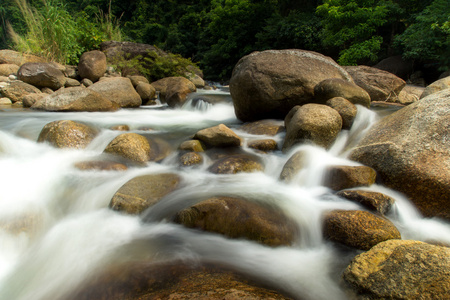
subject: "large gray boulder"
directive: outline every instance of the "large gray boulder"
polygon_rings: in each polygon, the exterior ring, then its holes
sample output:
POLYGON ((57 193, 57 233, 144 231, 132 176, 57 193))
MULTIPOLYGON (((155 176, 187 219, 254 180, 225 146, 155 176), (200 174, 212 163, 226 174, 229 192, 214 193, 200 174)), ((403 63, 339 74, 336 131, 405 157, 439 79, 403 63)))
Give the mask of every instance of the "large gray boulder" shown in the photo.
POLYGON ((346 282, 350 284, 362 299, 448 299, 450 294, 450 248, 432 245, 417 241, 407 240, 390 240, 378 244, 368 251, 355 257, 345 271, 343 276, 346 282))
POLYGON ((323 80, 331 78, 338 78, 352 82, 352 78, 346 71, 330 58, 315 52, 293 49, 291 50, 269 50, 261 52, 255 52, 240 59, 234 68, 230 83, 230 92, 232 97, 236 115, 241 121, 253 121, 263 119, 283 119, 294 106, 314 102, 314 87, 323 80))
POLYGON ((450 88, 424 98, 384 118, 372 127, 351 154, 350 158, 375 169, 379 178, 383 184, 407 195, 425 216, 431 217, 436 216, 450 220, 450 88))
POLYGON ((73 88, 68 88, 59 90, 51 94, 36 101, 31 107, 33 109, 52 111, 114 111, 119 109, 118 104, 112 102, 100 94, 92 90, 80 87, 75 87, 73 88))
POLYGON ((370 95, 371 101, 386 101, 395 102, 403 88, 405 87, 406 83, 404 80, 391 73, 379 69, 366 66, 348 66, 344 68, 352 77, 355 83, 366 91, 370 95))
POLYGON ((24 63, 20 68, 17 73, 18 79, 23 81, 36 87, 43 88, 47 87, 51 89, 56 90, 65 86, 66 78, 63 72, 50 63, 24 63))
POLYGON ((332 108, 325 105, 317 104, 306 104, 306 105, 294 107, 289 113, 285 120, 286 134, 285 140, 283 146, 284 151, 299 143, 311 143, 325 148, 329 148, 335 140, 342 128, 342 119, 338 112, 332 108))
POLYGON ((81 78, 86 78, 94 82, 98 81, 99 78, 103 76, 106 71, 107 67, 106 57, 103 52, 96 50, 92 50, 94 51, 85 52, 80 58, 78 66, 78 73, 81 78))
POLYGON ((112 78, 106 78, 102 80, 97 82, 87 88, 99 93, 111 101, 117 103, 120 107, 125 108, 130 108, 139 107, 142 103, 141 98, 134 88, 130 80, 130 79, 122 77, 116 77, 112 78))

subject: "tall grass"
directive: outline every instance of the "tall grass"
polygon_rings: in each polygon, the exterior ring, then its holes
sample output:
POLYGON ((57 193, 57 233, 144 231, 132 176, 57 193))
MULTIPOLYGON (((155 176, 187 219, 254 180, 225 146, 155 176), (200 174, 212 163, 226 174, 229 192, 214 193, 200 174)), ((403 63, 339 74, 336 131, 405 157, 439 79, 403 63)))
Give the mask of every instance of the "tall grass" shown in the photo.
POLYGON ((15 49, 22 52, 32 53, 45 58, 50 61, 54 61, 64 64, 76 64, 80 56, 83 52, 98 48, 99 44, 103 41, 113 38, 120 41, 122 38, 118 20, 111 15, 111 7, 107 15, 101 11, 94 22, 90 22, 81 17, 77 19, 69 13, 64 3, 60 0, 42 0, 43 6, 38 10, 30 6, 26 0, 14 0, 19 8, 27 27, 27 33, 23 36, 16 33, 11 25, 8 26, 8 32, 13 42, 15 49))

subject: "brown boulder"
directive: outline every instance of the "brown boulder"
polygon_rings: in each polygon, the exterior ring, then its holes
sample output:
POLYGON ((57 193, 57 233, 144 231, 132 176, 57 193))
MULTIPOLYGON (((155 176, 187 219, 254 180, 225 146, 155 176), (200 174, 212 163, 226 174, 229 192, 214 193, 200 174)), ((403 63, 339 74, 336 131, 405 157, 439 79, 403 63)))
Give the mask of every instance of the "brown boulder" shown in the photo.
POLYGON ((352 125, 357 114, 357 109, 355 105, 346 99, 341 97, 336 97, 329 99, 325 104, 336 110, 340 115, 342 118, 343 123, 342 128, 343 129, 350 129, 352 125))
POLYGON ((0 50, 0 64, 14 64, 20 66, 26 63, 37 62, 46 62, 45 59, 34 55, 26 54, 25 54, 12 50, 2 49, 4 50, 0 50))
POLYGON ((18 79, 23 81, 36 87, 41 88, 47 87, 54 90, 64 87, 66 80, 64 73, 49 63, 24 63, 20 68, 17 73, 18 79))
POLYGON ((336 195, 347 199, 354 202, 359 203, 369 209, 377 212, 383 215, 390 211, 391 207, 394 205, 395 201, 394 199, 382 193, 363 190, 345 190, 343 191, 339 191, 336 195))
POLYGON ((292 109, 286 117, 285 123, 286 131, 286 135, 283 147, 283 151, 286 151, 296 144, 308 142, 325 148, 329 148, 337 137, 342 127, 342 119, 337 111, 325 105, 317 104, 308 104, 301 106, 297 106, 292 109))
POLYGON ((298 151, 292 155, 284 165, 280 175, 280 180, 283 180, 288 182, 292 181, 297 174, 304 168, 307 163, 307 156, 305 152, 306 151, 298 151))
POLYGON ((434 82, 427 86, 423 92, 420 96, 420 99, 443 90, 448 89, 450 88, 450 76, 446 77, 445 77, 434 82))
POLYGON ((38 138, 38 142, 46 142, 57 148, 75 148, 79 149, 86 148, 89 143, 95 138, 98 133, 98 131, 84 124, 68 120, 62 120, 60 121, 56 121, 46 124, 41 131, 38 138))
POLYGON ((211 172, 217 174, 234 174, 242 172, 256 172, 263 171, 264 167, 262 163, 258 157, 246 154, 235 154, 237 155, 232 155, 221 158, 212 164, 208 169, 211 172))
POLYGON ((207 145, 213 147, 238 147, 242 144, 242 139, 229 128, 223 124, 219 124, 219 125, 209 128, 204 129, 199 131, 195 134, 194 138, 199 140, 203 142, 207 145))
POLYGON ((96 111, 115 111, 119 109, 119 106, 115 103, 110 101, 105 97, 95 91, 80 87, 75 87, 71 88, 61 89, 51 94, 36 101, 30 108, 35 109, 49 111, 87 111, 91 112, 96 111))
POLYGON ((0 85, 0 93, 5 97, 9 98, 13 103, 18 102, 22 102, 24 96, 29 94, 36 93, 40 94, 41 92, 38 88, 34 87, 34 86, 24 82, 16 80, 17 81, 13 81, 9 82, 5 85, 0 85))
POLYGON ((375 183, 376 177, 376 171, 370 167, 364 166, 341 166, 336 165, 328 167, 326 173, 324 181, 324 185, 336 191, 356 187, 365 186, 369 186, 375 183))
POLYGON ((138 163, 147 163, 150 159, 150 145, 148 141, 144 136, 134 133, 123 133, 118 136, 111 141, 105 149, 104 152, 107 153, 117 155, 138 163))
POLYGON ((137 84, 135 88, 137 93, 138 93, 142 100, 145 100, 142 102, 147 102, 148 100, 155 99, 156 97, 156 91, 152 85, 148 83, 142 82, 141 82, 137 84))
POLYGON ((247 146, 250 148, 258 150, 263 152, 267 152, 274 151, 278 149, 278 145, 276 141, 272 139, 264 139, 262 140, 253 140, 248 142, 247 146))
POLYGON ((32 94, 28 94, 22 97, 22 103, 23 107, 30 107, 34 105, 34 104, 42 99, 47 96, 49 95, 45 93, 30 93, 32 94))
POLYGON ((450 292, 450 248, 431 245, 422 242, 409 240, 390 240, 378 244, 368 251, 355 257, 345 271, 343 277, 353 288, 357 293, 365 299, 448 299, 450 292))
POLYGON ((331 79, 326 79, 317 84, 314 88, 314 93, 315 101, 319 103, 324 104, 330 99, 337 97, 341 97, 346 99, 352 103, 361 105, 366 107, 370 107, 371 99, 368 93, 363 89, 354 83, 338 78, 329 78, 331 79))
POLYGON ((185 261, 176 261, 163 263, 148 263, 142 262, 117 265, 102 272, 93 278, 89 278, 82 287, 78 288, 67 300, 136 300, 163 299, 180 300, 185 299, 208 300, 230 300, 234 299, 255 300, 265 299, 270 300, 287 300, 291 299, 260 284, 250 281, 243 276, 218 266, 189 263, 185 261))
POLYGON ((128 214, 140 214, 146 209, 159 201, 165 196, 177 188, 181 180, 179 176, 175 174, 152 174, 150 175, 145 175, 136 177, 130 180, 126 183, 115 193, 110 202, 109 207, 115 210, 124 212, 128 214))
POLYGON ((261 120, 253 122, 246 123, 239 127, 240 130, 256 135, 265 135, 274 136, 279 133, 285 131, 284 125, 282 121, 274 120, 269 120, 265 119, 267 120, 261 120))
POLYGON ((106 98, 113 102, 117 103, 123 108, 131 108, 138 107, 143 103, 139 95, 136 91, 128 78, 118 77, 113 78, 106 78, 91 85, 87 88, 99 93, 106 98))
POLYGON ((149 82, 147 78, 143 76, 139 75, 130 75, 126 77, 129 78, 134 87, 136 88, 139 83, 144 83, 149 84, 149 82))
POLYGON ((388 220, 384 218, 368 212, 355 210, 355 211, 336 210, 328 213, 324 217, 324 236, 328 239, 345 245, 351 247, 363 250, 368 250, 379 243, 392 239, 401 239, 400 231, 388 220))
POLYGON ((433 94, 399 110, 382 119, 373 126, 350 155, 350 158, 375 169, 378 177, 383 184, 408 196, 424 215, 429 217, 438 216, 450 220, 450 207, 449 203, 450 187, 450 149, 449 145, 450 135, 450 88, 443 91, 433 94))
POLYGON ((103 76, 106 71, 107 67, 106 57, 103 52, 96 50, 86 52, 81 55, 78 66, 78 73, 81 78, 86 78, 94 82, 98 81, 99 78, 103 76))
POLYGON ((74 165, 76 169, 83 170, 88 170, 117 171, 128 170, 127 166, 121 163, 116 162, 112 161, 104 161, 98 160, 100 161, 87 161, 79 162, 74 165))
POLYGON ((179 158, 180 165, 183 166, 189 166, 198 165, 202 163, 203 161, 203 156, 195 152, 189 152, 184 154, 179 158))
POLYGON ((18 65, 14 64, 0 64, 0 76, 6 76, 6 77, 10 75, 17 75, 17 73, 20 67, 18 65))
POLYGON ((201 141, 197 140, 189 140, 181 143, 179 147, 179 150, 189 151, 196 152, 204 152, 206 147, 205 146, 201 141))
MULTIPOLYGON (((366 66, 348 66, 344 68, 352 76, 355 83, 366 91, 370 95, 371 101, 387 101, 390 99, 396 99, 406 84, 404 80, 391 73, 379 69, 366 66)), ((390 101, 394 103, 394 100, 390 101)))
POLYGON ((295 222, 287 218, 280 210, 266 205, 260 204, 243 199, 228 197, 214 197, 198 203, 177 213, 175 217, 175 222, 184 225, 188 227, 221 234, 231 238, 238 239, 243 238, 273 247, 278 246, 287 246, 293 244, 297 238, 298 228, 295 222))
POLYGON ((192 82, 187 79, 183 77, 167 77, 151 83, 155 90, 160 92, 160 96, 161 100, 165 101, 170 107, 182 106, 186 100, 188 94, 196 91, 196 87, 192 82))
POLYGON ((230 90, 237 118, 245 122, 266 119, 283 119, 294 106, 314 102, 314 87, 323 80, 331 78, 339 78, 352 82, 351 76, 346 71, 330 58, 315 52, 292 49, 290 50, 270 50, 259 52, 255 52, 240 59, 234 68, 230 82, 230 90))

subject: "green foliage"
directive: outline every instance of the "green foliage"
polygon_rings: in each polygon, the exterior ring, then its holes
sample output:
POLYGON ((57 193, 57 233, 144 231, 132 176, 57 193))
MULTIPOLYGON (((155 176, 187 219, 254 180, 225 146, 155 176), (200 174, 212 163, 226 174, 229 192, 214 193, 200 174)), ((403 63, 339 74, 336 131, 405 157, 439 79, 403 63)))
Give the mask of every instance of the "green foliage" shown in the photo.
POLYGON ((120 40, 121 36, 117 20, 108 14, 100 13, 93 22, 87 21, 87 15, 83 12, 76 14, 70 14, 65 4, 59 0, 43 0, 43 5, 38 9, 29 5, 26 0, 14 0, 26 24, 26 32, 23 34, 17 33, 11 25, 9 31, 13 41, 15 49, 23 52, 32 53, 63 64, 77 64, 79 58, 83 52, 98 48, 101 42, 114 38, 120 40))
POLYGON ((346 49, 341 51, 337 62, 341 65, 357 65, 359 61, 366 60, 364 59, 369 59, 376 62, 377 58, 376 52, 377 54, 381 48, 382 38, 378 36, 375 36, 370 39, 353 45, 346 49))
POLYGON ((186 77, 186 73, 189 73, 190 66, 197 68, 196 64, 189 59, 183 58, 181 55, 169 53, 166 55, 160 55, 154 51, 148 51, 144 56, 140 55, 133 57, 128 56, 125 54, 119 54, 110 60, 111 65, 124 76, 128 75, 137 74, 143 75, 150 81, 155 81, 165 77, 180 76, 186 77))
POLYGON ((323 18, 322 24, 323 24, 322 36, 324 45, 334 47, 340 48, 340 55, 339 60, 344 63, 348 62, 353 64, 362 59, 370 59, 375 61, 383 38, 377 34, 377 30, 387 22, 388 10, 383 1, 371 0, 325 0, 323 4, 317 7, 317 14, 323 18), (364 49, 357 49, 362 46, 364 49))
POLYGON ((403 57, 423 61, 435 61, 440 62, 442 71, 450 68, 450 8, 448 0, 434 0, 426 9, 415 17, 415 22, 408 27, 402 34, 397 37, 397 42, 403 49, 403 57))

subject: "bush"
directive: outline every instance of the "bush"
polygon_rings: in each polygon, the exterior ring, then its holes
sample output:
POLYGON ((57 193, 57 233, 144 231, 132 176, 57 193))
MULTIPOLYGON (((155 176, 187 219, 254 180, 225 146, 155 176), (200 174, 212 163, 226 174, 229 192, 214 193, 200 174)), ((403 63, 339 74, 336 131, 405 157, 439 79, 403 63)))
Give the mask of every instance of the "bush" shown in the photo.
POLYGON ((19 8, 25 22, 27 30, 23 35, 17 33, 11 25, 9 25, 9 33, 12 38, 15 50, 23 52, 31 53, 62 64, 77 64, 81 54, 89 50, 98 49, 100 43, 113 37, 116 39, 121 39, 120 29, 116 20, 112 18, 107 14, 100 13, 94 22, 87 21, 86 15, 82 12, 74 16, 68 12, 64 3, 60 0, 43 0, 43 5, 39 10, 30 6, 26 0, 14 0, 19 8))

